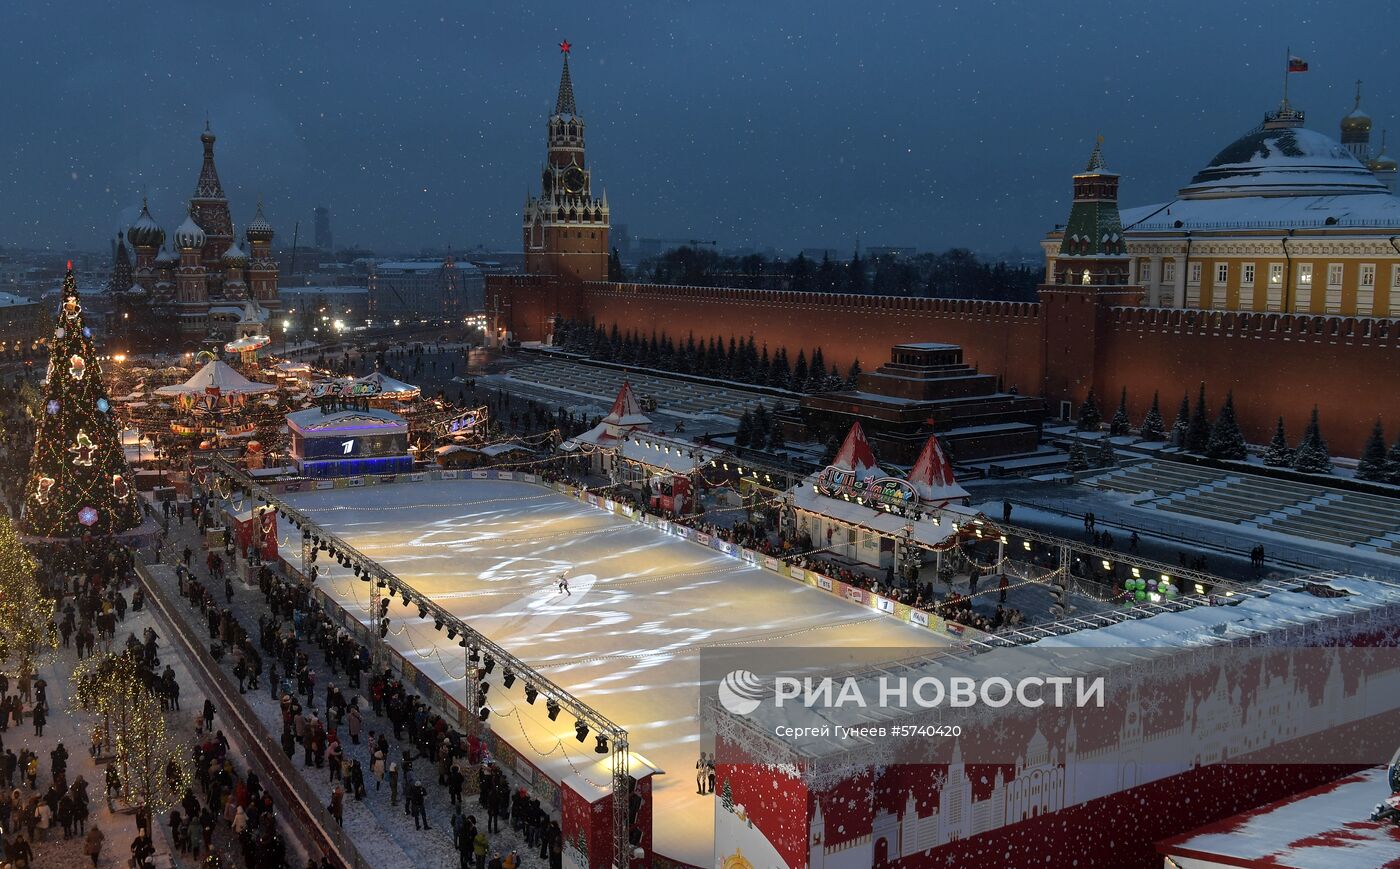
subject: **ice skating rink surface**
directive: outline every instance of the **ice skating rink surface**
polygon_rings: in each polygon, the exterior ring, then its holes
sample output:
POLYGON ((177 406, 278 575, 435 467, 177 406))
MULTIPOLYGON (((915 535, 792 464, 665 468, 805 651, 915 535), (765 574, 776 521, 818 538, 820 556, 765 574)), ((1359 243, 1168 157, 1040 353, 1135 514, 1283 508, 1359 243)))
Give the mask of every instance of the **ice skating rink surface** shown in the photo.
MULTIPOLYGON (((944 638, 727 556, 524 481, 474 480, 431 481, 286 494, 287 501, 627 730, 633 752, 665 772, 654 779, 654 847, 659 854, 705 867, 713 862, 713 797, 696 795, 695 760, 703 747, 697 716, 701 688, 699 653, 720 646, 875 647, 915 651, 948 645, 944 638), (558 576, 569 569, 570 595, 558 591, 558 576)), ((492 677, 490 726, 555 780, 577 773, 607 786, 606 757, 594 753, 595 739, 577 742, 571 715, 548 721, 542 697, 534 706, 525 703, 522 680, 505 690, 498 667, 492 677)), ((464 650, 396 599, 391 603, 389 643, 459 700, 463 697, 464 650)), ((369 584, 322 558, 323 589, 368 622, 369 584)))

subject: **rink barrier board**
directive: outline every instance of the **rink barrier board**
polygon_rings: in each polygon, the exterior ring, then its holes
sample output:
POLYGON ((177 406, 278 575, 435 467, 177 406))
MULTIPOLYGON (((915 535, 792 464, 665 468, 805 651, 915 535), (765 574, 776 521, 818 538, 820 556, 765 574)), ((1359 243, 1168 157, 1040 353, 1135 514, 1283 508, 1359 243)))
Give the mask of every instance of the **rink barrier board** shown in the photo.
POLYGON ((705 546, 751 565, 866 607, 876 612, 960 642, 986 638, 983 632, 856 586, 788 563, 784 560, 726 542, 694 528, 637 510, 632 507, 586 491, 567 483, 544 481, 537 475, 523 472, 491 470, 434 470, 407 474, 389 474, 276 484, 270 487, 277 492, 305 491, 306 482, 314 482, 314 489, 345 488, 436 480, 496 480, 522 482, 545 486, 556 492, 671 535, 705 546))

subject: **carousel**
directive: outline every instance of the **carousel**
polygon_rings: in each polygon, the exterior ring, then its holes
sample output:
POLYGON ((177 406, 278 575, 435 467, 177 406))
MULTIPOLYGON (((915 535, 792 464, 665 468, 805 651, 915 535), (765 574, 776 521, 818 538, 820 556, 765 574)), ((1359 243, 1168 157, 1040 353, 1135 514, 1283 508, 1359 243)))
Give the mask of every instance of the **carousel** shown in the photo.
POLYGON ((202 439, 200 447, 213 446, 224 439, 252 437, 259 427, 260 415, 276 420, 279 401, 267 395, 278 390, 275 385, 252 381, 223 361, 211 360, 185 382, 156 388, 155 395, 171 398, 181 418, 170 420, 170 430, 175 436, 202 439))

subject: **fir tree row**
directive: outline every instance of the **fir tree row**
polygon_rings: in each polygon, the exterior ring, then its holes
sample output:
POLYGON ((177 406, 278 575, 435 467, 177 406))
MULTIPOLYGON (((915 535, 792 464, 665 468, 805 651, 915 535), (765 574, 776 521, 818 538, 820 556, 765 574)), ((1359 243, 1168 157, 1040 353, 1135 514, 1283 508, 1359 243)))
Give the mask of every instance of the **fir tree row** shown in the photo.
POLYGON ((843 376, 835 365, 827 366, 820 347, 815 348, 809 357, 805 350, 799 350, 795 361, 790 361, 786 347, 771 353, 766 345, 758 347, 752 334, 746 338, 712 336, 698 339, 692 332, 682 341, 674 340, 666 332, 653 332, 648 337, 636 331, 621 332, 615 324, 606 330, 592 320, 588 322, 565 321, 556 328, 555 343, 563 349, 599 360, 801 392, 818 392, 854 388, 861 369, 857 359, 843 376))

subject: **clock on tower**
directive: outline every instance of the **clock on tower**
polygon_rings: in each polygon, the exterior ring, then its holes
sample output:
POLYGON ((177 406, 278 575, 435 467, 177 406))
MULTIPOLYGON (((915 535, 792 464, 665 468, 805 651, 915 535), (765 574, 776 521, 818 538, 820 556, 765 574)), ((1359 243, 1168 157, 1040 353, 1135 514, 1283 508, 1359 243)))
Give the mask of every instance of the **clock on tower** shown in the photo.
POLYGON ((610 214, 606 197, 593 196, 584 143, 584 120, 577 110, 569 63, 570 44, 566 41, 559 46, 564 58, 555 108, 547 123, 547 154, 539 196, 528 196, 522 218, 526 273, 554 275, 575 280, 600 281, 607 279, 608 267, 610 214))

